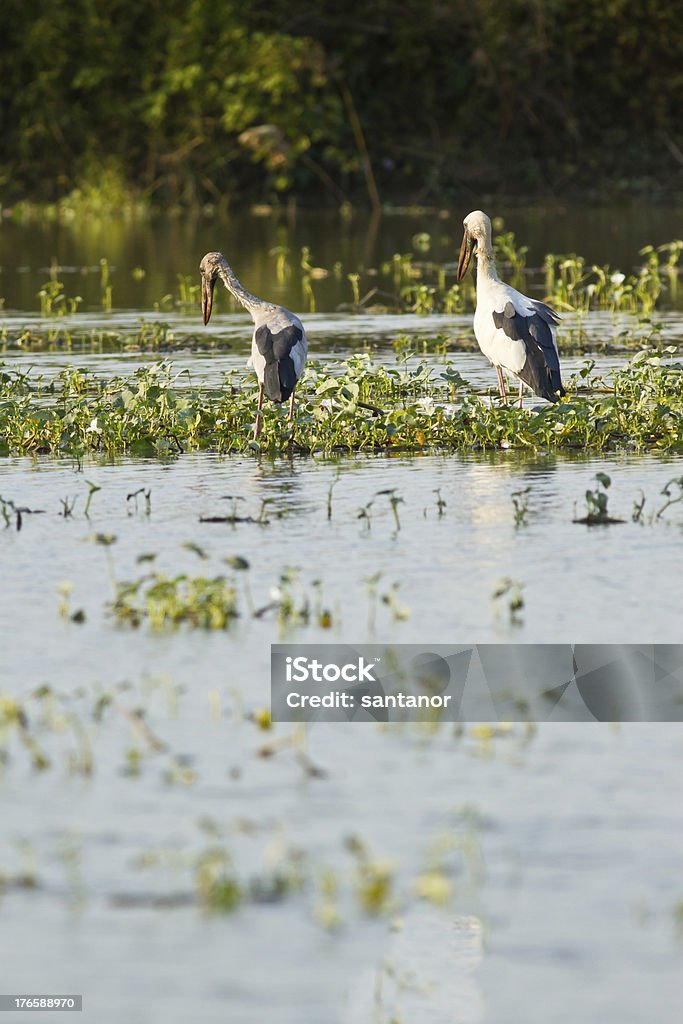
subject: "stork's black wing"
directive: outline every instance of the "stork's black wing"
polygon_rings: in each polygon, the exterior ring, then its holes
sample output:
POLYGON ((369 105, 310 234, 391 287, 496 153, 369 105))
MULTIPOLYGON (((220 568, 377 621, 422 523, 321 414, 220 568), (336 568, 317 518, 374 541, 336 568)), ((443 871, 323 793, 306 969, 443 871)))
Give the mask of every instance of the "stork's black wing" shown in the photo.
POLYGON ((545 322, 553 326, 560 322, 560 316, 549 306, 545 303, 539 300, 530 299, 528 300, 535 310, 545 322))
POLYGON ((526 315, 517 311, 511 301, 507 302, 502 312, 493 312, 493 318, 495 326, 502 329, 511 340, 522 340, 526 351, 526 362, 517 375, 523 381, 540 397, 552 402, 557 402, 565 393, 561 379, 559 359, 553 339, 551 328, 559 319, 552 309, 541 302, 529 300, 534 309, 533 313, 526 315))
POLYGON ((266 324, 261 326, 255 331, 255 340, 258 350, 265 359, 264 382, 265 393, 272 401, 283 402, 289 399, 297 383, 296 369, 291 356, 292 349, 303 339, 302 329, 294 324, 290 324, 277 333, 273 333, 266 324))

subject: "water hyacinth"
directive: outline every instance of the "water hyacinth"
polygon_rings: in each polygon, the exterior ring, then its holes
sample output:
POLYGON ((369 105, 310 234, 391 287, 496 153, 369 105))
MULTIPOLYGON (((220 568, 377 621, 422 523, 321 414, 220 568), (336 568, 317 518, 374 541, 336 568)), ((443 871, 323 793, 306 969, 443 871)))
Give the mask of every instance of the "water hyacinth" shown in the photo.
MULTIPOLYGON (((394 367, 373 364, 368 356, 355 356, 324 369, 313 364, 302 381, 297 415, 293 427, 279 408, 268 408, 260 442, 251 441, 257 398, 251 377, 237 371, 226 374, 224 387, 215 390, 192 386, 166 362, 137 370, 132 377, 104 379, 89 372, 70 369, 50 378, 9 370, 0 373, 0 454, 52 454, 80 458, 89 453, 170 456, 193 450, 211 450, 219 453, 286 452, 290 454, 480 450, 507 448, 570 450, 683 450, 683 376, 681 363, 646 349, 607 376, 592 375, 591 363, 568 382, 568 398, 553 406, 541 404, 520 410, 500 404, 492 396, 474 393, 451 362, 431 368, 425 360, 412 367, 403 361, 394 367)), ((663 355, 672 358, 676 350, 668 347, 663 355)))

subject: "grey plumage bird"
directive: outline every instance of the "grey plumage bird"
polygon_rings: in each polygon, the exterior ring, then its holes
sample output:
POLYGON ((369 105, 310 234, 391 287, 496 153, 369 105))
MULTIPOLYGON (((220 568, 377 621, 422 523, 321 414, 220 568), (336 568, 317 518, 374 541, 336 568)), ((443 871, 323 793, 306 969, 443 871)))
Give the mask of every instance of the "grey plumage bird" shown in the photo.
POLYGON ((212 310, 215 282, 220 278, 227 289, 251 316, 254 326, 250 359, 246 365, 254 369, 259 383, 259 395, 254 440, 260 436, 264 395, 277 404, 289 401, 289 420, 293 420, 295 390, 304 368, 307 356, 307 336, 301 320, 293 313, 281 306, 259 299, 242 286, 222 253, 210 252, 205 255, 200 264, 202 288, 202 312, 204 325, 208 324, 212 310))
POLYGON ((521 408, 523 384, 527 384, 536 395, 554 403, 564 396, 555 331, 559 317, 546 303, 528 297, 500 280, 496 271, 492 245, 490 218, 481 211, 473 211, 463 221, 464 232, 458 264, 457 280, 462 281, 474 253, 477 260, 476 291, 477 302, 474 318, 474 333, 480 349, 496 368, 501 397, 506 398, 503 369, 519 380, 519 402, 521 408))

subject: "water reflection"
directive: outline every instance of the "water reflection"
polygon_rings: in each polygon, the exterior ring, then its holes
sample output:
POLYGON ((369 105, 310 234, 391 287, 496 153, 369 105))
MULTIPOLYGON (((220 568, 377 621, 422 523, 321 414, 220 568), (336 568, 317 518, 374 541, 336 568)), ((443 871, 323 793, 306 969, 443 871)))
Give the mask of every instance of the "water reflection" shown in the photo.
MULTIPOLYGON (((81 294, 86 310, 100 307, 99 269, 83 273, 83 268, 98 268, 101 257, 110 261, 115 307, 150 310, 166 295, 177 292, 179 274, 198 281, 198 263, 205 252, 217 249, 226 253, 239 276, 251 290, 296 310, 306 309, 300 271, 301 247, 310 246, 312 262, 331 271, 325 279, 313 282, 317 310, 331 312, 354 297, 346 274, 360 270, 364 292, 377 282, 371 273, 396 254, 413 251, 412 237, 418 232, 430 235, 430 246, 425 258, 443 264, 455 261, 464 208, 415 215, 384 215, 377 221, 359 209, 351 218, 342 217, 335 211, 291 211, 260 218, 236 211, 224 220, 183 217, 161 217, 145 221, 86 218, 63 225, 33 222, 22 226, 6 220, 0 235, 0 265, 2 269, 2 291, 7 309, 36 310, 36 293, 46 279, 46 270, 53 259, 66 270, 61 273, 70 294, 81 294), (292 272, 279 281, 274 250, 286 250, 292 272)), ((639 260, 638 251, 647 244, 657 245, 672 241, 678 210, 639 203, 629 208, 509 207, 503 204, 490 212, 504 219, 506 230, 514 230, 519 243, 528 246, 527 266, 540 267, 547 252, 584 255, 588 266, 608 264, 630 274, 639 260)))

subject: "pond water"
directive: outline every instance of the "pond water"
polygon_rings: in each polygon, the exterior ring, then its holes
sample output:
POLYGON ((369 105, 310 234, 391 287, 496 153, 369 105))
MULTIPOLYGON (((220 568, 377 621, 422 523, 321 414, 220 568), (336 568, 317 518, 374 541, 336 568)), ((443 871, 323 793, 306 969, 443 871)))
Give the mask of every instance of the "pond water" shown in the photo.
MULTIPOLYGON (((679 783, 683 736, 678 725, 553 724, 497 730, 346 725, 258 728, 259 710, 268 706, 271 642, 536 643, 681 642, 683 505, 654 520, 666 481, 681 475, 681 458, 625 455, 599 458, 501 454, 271 459, 189 454, 173 459, 88 460, 79 471, 68 460, 1 458, 0 497, 32 511, 0 531, 0 635, 2 694, 23 703, 27 724, 0 732, 9 752, 0 771, 4 991, 83 993, 85 1022, 273 1021, 281 1024, 508 1021, 637 1024, 680 1019, 682 803, 679 783), (153 573, 234 576, 241 615, 226 631, 117 626, 110 609, 116 583, 153 573), (284 586, 330 612, 331 623, 279 623, 274 611, 252 618, 284 586), (594 529, 572 523, 598 470, 612 476, 608 508, 625 523, 594 529), (391 898, 375 918, 363 910, 359 846, 391 876, 391 898), (204 874, 217 864, 243 888, 243 901, 229 914, 202 903, 204 874), (420 900, 437 864, 449 881, 451 900, 420 900), (516 616, 494 591, 506 576, 521 588, 524 605, 516 616), (257 519, 265 501, 267 523, 201 523, 200 518, 232 511, 257 519), (511 495, 528 487, 528 514, 516 526, 511 495), (641 491, 647 498, 642 522, 630 520, 641 491), (246 558, 250 569, 236 573, 224 560, 246 558), (394 518, 386 489, 402 499, 394 518), (49 766, 35 770, 36 744, 49 766)), ((217 246, 244 259, 244 283, 264 295, 277 282, 266 252, 276 244, 312 244, 314 262, 352 261, 368 243, 361 225, 302 215, 290 224, 263 219, 225 224, 117 226, 109 239, 94 226, 0 231, 5 326, 40 328, 34 296, 52 254, 64 265, 96 265, 101 255, 117 266, 113 313, 84 310, 65 322, 74 329, 133 331, 180 273, 194 274, 201 252, 217 246), (142 282, 132 281, 136 265, 149 270, 142 282)), ((568 213, 510 212, 509 226, 536 248, 574 249, 623 267, 641 244, 670 241, 671 215, 602 216, 588 233, 568 213)), ((306 321, 322 360, 341 358, 369 343, 383 361, 393 360, 396 333, 455 336, 467 330, 470 317, 355 316, 334 310, 350 297, 328 279, 306 321)), ((211 330, 229 349, 172 351, 174 366, 217 388, 226 369, 244 364, 250 333, 246 317, 222 310, 211 330)), ((126 374, 159 354, 87 349, 6 352, 6 364, 50 375, 67 365, 89 366, 102 375, 126 374)), ((443 232, 443 253, 460 241, 458 219, 391 218, 379 225, 372 258, 407 250, 416 231, 443 232)), ((490 388, 492 372, 478 352, 458 351, 449 355, 474 388, 490 388)), ((589 314, 580 328, 598 342, 630 322, 607 314, 589 314)), ((172 309, 162 315, 179 338, 200 333, 196 315, 172 309)), ((683 316, 662 314, 665 335, 681 339, 683 316)), ((598 358, 606 370, 627 358, 614 351, 598 358)), ((95 273, 84 278, 96 308, 99 284, 95 273)), ((585 358, 574 354, 562 361, 569 373, 585 358)), ((289 305, 301 306, 290 281, 289 305)))
MULTIPOLYGON (((297 310, 310 309, 301 285, 302 247, 310 249, 309 264, 328 274, 311 280, 317 311, 330 312, 354 299, 348 273, 358 273, 361 298, 374 287, 390 288, 390 278, 380 272, 395 254, 413 253, 416 260, 449 265, 453 280, 462 234, 462 220, 469 210, 426 211, 413 215, 399 211, 375 221, 360 209, 347 219, 334 211, 322 212, 298 209, 257 217, 238 211, 221 220, 185 216, 140 222, 84 217, 60 224, 19 224, 7 219, 0 224, 0 294, 9 312, 38 310, 37 293, 47 279, 51 264, 57 265, 68 296, 81 295, 85 311, 101 308, 100 259, 108 260, 114 307, 120 310, 151 310, 167 296, 178 295, 178 275, 197 280, 199 263, 205 252, 216 249, 224 252, 248 290, 297 310), (284 255, 284 278, 277 277, 278 252, 284 255)), ((681 210, 641 203, 625 207, 594 208, 538 205, 529 207, 486 206, 499 230, 514 231, 517 244, 528 246, 527 267, 540 268, 547 253, 583 255, 588 267, 594 263, 630 273, 643 261, 638 251, 647 245, 662 245, 681 235, 681 210)), ((218 312, 227 308, 223 296, 217 291, 218 312)), ((678 294, 673 303, 683 308, 683 294, 678 294)))

